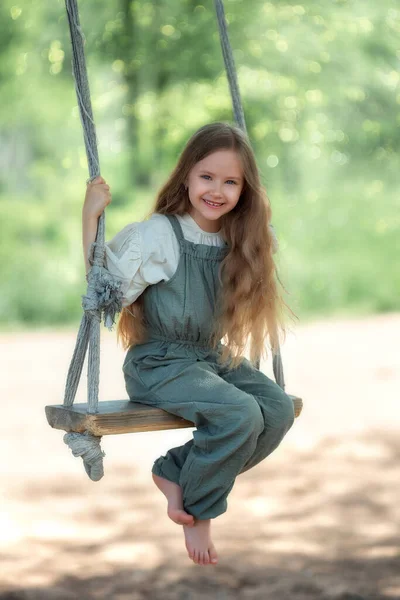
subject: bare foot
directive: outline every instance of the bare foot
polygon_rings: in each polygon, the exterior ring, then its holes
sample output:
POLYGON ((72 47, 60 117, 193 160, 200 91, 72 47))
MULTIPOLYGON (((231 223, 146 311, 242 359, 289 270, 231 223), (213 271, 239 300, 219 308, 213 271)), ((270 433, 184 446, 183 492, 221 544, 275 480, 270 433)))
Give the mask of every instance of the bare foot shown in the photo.
POLYGON ((205 520, 196 520, 194 527, 190 527, 184 526, 185 539, 189 557, 197 564, 202 565, 216 565, 218 561, 218 558, 216 550, 211 540, 210 531, 211 519, 205 520))
POLYGON ((153 472, 152 476, 156 485, 162 492, 168 500, 168 507, 167 512, 170 519, 178 524, 190 527, 194 527, 194 517, 183 510, 183 504, 182 491, 180 486, 166 479, 156 475, 153 472))

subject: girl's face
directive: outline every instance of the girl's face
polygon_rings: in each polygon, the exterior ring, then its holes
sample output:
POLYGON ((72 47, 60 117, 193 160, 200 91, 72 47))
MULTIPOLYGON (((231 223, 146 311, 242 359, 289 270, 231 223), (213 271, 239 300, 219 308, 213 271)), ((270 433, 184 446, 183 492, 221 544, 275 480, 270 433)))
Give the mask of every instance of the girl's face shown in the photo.
POLYGON ((201 229, 210 233, 220 231, 221 217, 232 210, 238 202, 244 185, 244 179, 243 170, 240 158, 237 151, 222 149, 212 153, 197 163, 190 171, 186 182, 191 206, 189 212, 201 229))

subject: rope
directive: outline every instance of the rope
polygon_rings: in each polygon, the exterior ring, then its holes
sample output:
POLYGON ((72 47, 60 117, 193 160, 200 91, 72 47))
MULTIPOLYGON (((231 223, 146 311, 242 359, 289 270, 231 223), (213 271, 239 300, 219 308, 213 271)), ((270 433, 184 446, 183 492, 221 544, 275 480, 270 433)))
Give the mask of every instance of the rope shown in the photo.
POLYGON ((101 451, 100 442, 101 438, 88 433, 88 432, 82 433, 71 432, 64 435, 64 441, 69 447, 75 457, 81 457, 86 471, 91 480, 98 481, 104 476, 103 462, 104 452, 101 451))
MULTIPOLYGON (((99 377, 100 369, 100 323, 103 315, 105 324, 110 330, 115 323, 115 317, 122 308, 122 295, 119 282, 104 269, 105 216, 103 212, 99 219, 95 242, 91 247, 89 260, 91 267, 87 277, 88 285, 86 294, 82 299, 82 306, 84 310, 73 355, 67 376, 63 406, 69 407, 73 404, 79 383, 87 350, 89 349, 88 360, 88 414, 97 413, 98 407, 99 377)), ((79 14, 76 0, 65 0, 72 47, 72 68, 90 176, 89 181, 100 175, 100 167, 98 155, 96 134, 92 111, 84 51, 85 38, 80 26, 79 14)), ((64 439, 71 448, 75 456, 82 456, 86 471, 92 480, 97 481, 103 476, 102 459, 104 455, 100 448, 100 438, 86 433, 67 434, 64 439)))
MULTIPOLYGON (((116 281, 104 267, 105 216, 103 212, 99 219, 95 243, 92 246, 89 261, 92 267, 89 272, 87 291, 81 302, 84 312, 67 378, 64 401, 64 406, 70 407, 74 401, 81 374, 86 353, 89 347, 88 374, 88 413, 92 414, 97 412, 99 383, 100 359, 100 325, 102 314, 104 312, 104 323, 108 328, 112 328, 117 314, 122 309, 122 294, 120 290, 120 283, 116 281)), ((90 176, 91 181, 100 174, 100 166, 98 156, 96 131, 93 117, 84 51, 85 38, 80 26, 78 9, 76 0, 65 0, 70 32, 72 48, 72 70, 74 78, 90 176)))
POLYGON ((247 133, 243 109, 240 94, 237 75, 232 50, 229 39, 224 9, 223 0, 214 0, 219 30, 220 39, 222 52, 228 81, 231 95, 234 117, 237 124, 243 131, 247 133))
MULTIPOLYGON (((229 39, 227 25, 224 8, 223 0, 214 0, 219 30, 220 40, 223 57, 232 101, 234 117, 237 124, 245 133, 247 133, 243 109, 240 94, 237 75, 232 50, 229 39)), ((273 354, 273 371, 276 382, 284 391, 285 385, 283 367, 279 344, 273 354)), ((256 358, 255 365, 258 370, 260 369, 260 358, 256 358)))

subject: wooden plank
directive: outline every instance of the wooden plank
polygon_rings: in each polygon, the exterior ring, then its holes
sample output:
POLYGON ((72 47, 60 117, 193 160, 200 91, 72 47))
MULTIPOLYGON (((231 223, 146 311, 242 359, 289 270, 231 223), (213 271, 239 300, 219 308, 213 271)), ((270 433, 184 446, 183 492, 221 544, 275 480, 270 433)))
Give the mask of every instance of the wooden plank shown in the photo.
MULTIPOLYGON (((99 402, 97 414, 87 414, 87 403, 76 404, 68 408, 61 405, 50 405, 45 407, 47 419, 52 428, 68 431, 82 432, 87 431, 97 436, 173 429, 194 427, 193 423, 171 414, 163 410, 127 400, 107 401, 99 402)), ((299 416, 303 406, 302 400, 294 396, 290 396, 294 404, 295 416, 299 416)))
POLYGON ((45 407, 47 419, 52 428, 68 431, 82 432, 87 431, 97 436, 116 434, 194 427, 193 423, 171 414, 161 409, 125 400, 120 401, 106 401, 98 403, 98 414, 87 414, 87 403, 74 404, 71 408, 60 405, 50 405, 45 407))
POLYGON ((291 395, 288 396, 292 399, 294 407, 294 413, 296 419, 301 413, 303 408, 303 402, 301 398, 291 395))

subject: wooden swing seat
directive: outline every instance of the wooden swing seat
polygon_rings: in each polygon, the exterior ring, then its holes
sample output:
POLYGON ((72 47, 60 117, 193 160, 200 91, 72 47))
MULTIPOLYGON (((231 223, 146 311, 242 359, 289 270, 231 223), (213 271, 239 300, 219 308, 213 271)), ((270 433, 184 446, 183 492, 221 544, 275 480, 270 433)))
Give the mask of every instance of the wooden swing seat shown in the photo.
MULTIPOLYGON (((86 431, 96 436, 110 435, 195 427, 194 423, 171 414, 161 409, 127 400, 98 402, 98 412, 94 414, 87 414, 87 403, 81 403, 75 404, 70 407, 66 407, 62 405, 50 405, 45 407, 47 420, 51 427, 69 432, 77 432, 82 433, 86 431)), ((294 405, 295 417, 300 415, 303 405, 302 399, 290 395, 294 405)))

